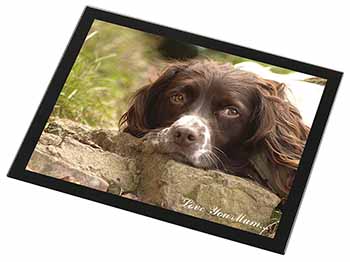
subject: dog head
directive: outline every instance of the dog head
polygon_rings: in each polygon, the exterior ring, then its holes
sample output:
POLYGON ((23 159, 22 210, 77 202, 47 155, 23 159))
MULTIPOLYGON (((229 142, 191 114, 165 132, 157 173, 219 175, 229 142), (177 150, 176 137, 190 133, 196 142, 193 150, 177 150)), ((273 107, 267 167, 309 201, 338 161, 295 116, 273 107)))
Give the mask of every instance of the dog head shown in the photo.
POLYGON ((126 125, 125 131, 137 137, 141 137, 147 134, 159 140, 165 153, 171 154, 175 159, 203 168, 216 168, 225 170, 245 164, 254 150, 261 149, 266 150, 269 160, 277 166, 281 165, 296 170, 309 129, 303 123, 298 109, 287 100, 285 92, 285 85, 274 81, 263 79, 252 73, 233 69, 232 64, 222 64, 208 60, 177 63, 168 66, 156 81, 140 89, 134 97, 130 108, 122 117, 120 123, 126 125))

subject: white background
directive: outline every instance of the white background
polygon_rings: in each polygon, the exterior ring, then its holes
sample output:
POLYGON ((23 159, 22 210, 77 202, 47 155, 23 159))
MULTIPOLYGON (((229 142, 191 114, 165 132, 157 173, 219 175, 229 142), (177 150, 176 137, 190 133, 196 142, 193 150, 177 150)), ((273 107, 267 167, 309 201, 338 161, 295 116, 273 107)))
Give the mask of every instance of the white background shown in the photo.
POLYGON ((0 142, 0 261, 170 261, 259 261, 321 261, 331 259, 335 261, 349 261, 349 208, 350 177, 348 165, 349 161, 349 91, 350 79, 348 75, 349 63, 349 8, 344 1, 228 1, 141 1, 128 0, 124 1, 2 1, 0 9, 0 77, 1 93, 0 112, 1 119, 0 142), (89 5, 245 46, 345 72, 313 170, 309 184, 287 250, 287 254, 283 256, 149 218, 8 178, 6 174, 12 162, 85 5, 89 5))

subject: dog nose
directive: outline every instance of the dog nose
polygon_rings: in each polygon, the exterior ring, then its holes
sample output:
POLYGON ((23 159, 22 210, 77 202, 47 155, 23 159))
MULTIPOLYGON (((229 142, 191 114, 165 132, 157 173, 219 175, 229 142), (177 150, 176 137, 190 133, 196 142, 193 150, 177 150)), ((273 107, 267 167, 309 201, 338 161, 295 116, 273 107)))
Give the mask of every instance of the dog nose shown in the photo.
POLYGON ((176 144, 184 146, 189 146, 193 144, 198 142, 199 138, 199 134, 194 130, 189 128, 183 127, 176 127, 173 131, 173 135, 174 141, 176 144))

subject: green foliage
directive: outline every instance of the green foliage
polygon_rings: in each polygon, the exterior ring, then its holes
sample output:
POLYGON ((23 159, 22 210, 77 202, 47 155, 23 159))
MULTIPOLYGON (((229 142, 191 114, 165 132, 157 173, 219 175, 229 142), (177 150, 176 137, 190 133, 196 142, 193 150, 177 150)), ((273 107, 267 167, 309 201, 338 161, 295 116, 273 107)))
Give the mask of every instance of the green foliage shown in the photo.
POLYGON ((96 21, 93 25, 77 58, 66 81, 55 107, 52 116, 71 119, 91 126, 108 127, 116 127, 120 116, 125 111, 130 94, 146 82, 147 66, 150 53, 146 48, 148 43, 154 40, 145 34, 135 30, 126 30, 122 27, 109 24, 104 22, 96 21))

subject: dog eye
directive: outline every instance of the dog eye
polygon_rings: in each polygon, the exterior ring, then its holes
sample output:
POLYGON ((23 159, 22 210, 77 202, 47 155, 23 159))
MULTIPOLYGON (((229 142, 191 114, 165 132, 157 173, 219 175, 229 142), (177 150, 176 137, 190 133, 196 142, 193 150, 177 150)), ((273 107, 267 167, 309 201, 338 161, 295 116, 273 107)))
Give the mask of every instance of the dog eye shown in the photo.
POLYGON ((183 104, 185 100, 185 96, 182 94, 175 94, 170 97, 170 101, 174 104, 183 104))
POLYGON ((237 108, 233 107, 226 107, 228 108, 224 108, 223 111, 222 109, 220 113, 225 116, 230 117, 238 117, 239 115, 239 110, 238 112, 237 108))

